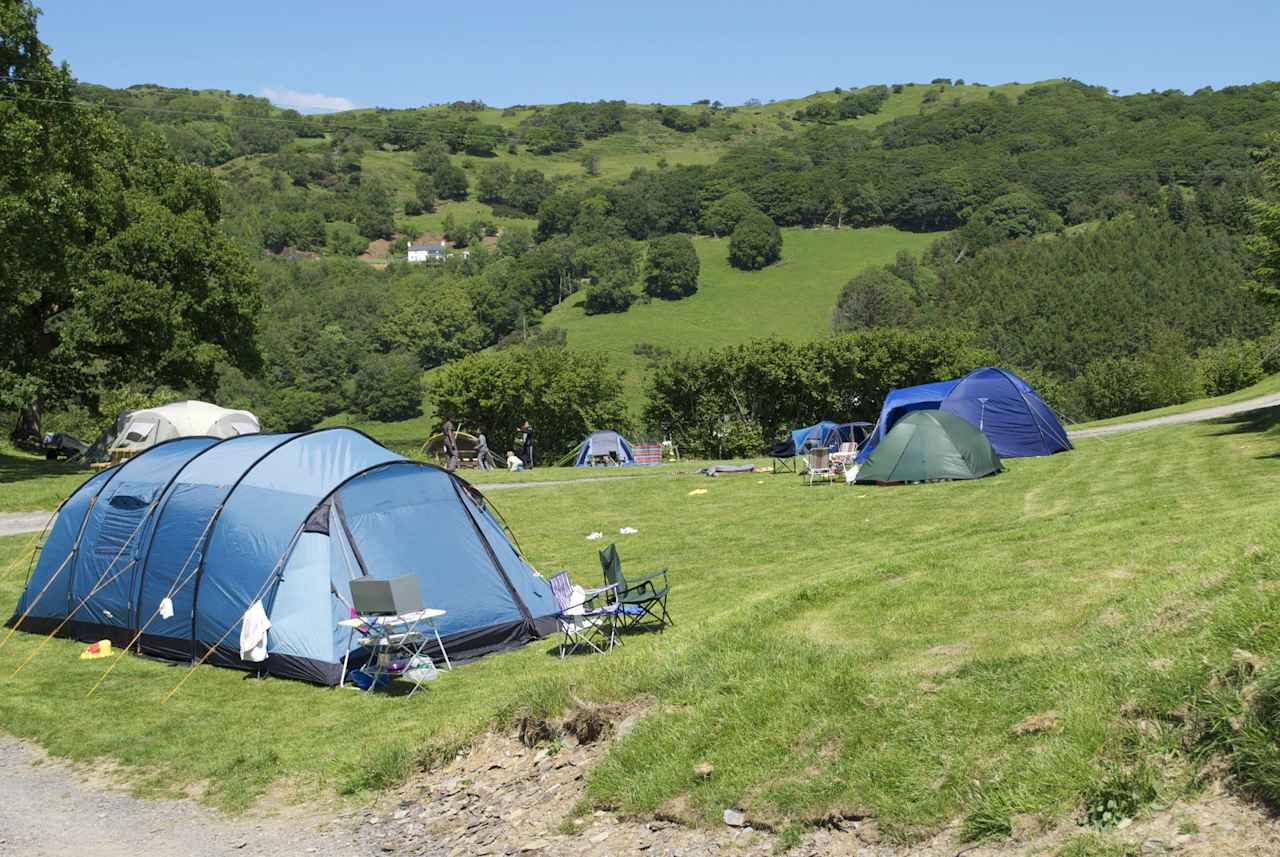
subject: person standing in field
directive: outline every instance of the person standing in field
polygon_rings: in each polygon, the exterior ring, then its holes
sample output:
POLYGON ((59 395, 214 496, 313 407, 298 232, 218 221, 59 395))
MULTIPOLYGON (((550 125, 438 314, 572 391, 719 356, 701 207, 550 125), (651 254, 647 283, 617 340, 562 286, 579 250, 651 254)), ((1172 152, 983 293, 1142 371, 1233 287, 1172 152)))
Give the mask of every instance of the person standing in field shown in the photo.
POLYGON ((488 447, 487 439, 482 429, 477 434, 477 457, 478 465, 481 470, 489 470, 493 468, 492 455, 488 447))
POLYGON ((452 417, 447 417, 443 426, 443 443, 446 462, 445 461, 446 470, 450 472, 455 471, 458 465, 456 433, 452 417))
POLYGON ((534 465, 534 457, 533 442, 534 432, 530 423, 527 419, 523 421, 520 431, 521 458, 524 464, 526 469, 531 469, 534 465))

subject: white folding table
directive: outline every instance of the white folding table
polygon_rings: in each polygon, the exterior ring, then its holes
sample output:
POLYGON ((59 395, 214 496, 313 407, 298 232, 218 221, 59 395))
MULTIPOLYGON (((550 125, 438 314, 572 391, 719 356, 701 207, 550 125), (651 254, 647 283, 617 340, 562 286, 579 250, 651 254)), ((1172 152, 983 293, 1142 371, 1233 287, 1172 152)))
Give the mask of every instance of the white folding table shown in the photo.
MULTIPOLYGON (((423 629, 430 627, 448 669, 453 669, 435 620, 447 614, 447 610, 428 608, 404 614, 359 616, 339 621, 338 625, 349 630, 340 686, 344 686, 353 639, 358 630, 362 635, 358 644, 370 651, 370 662, 373 666, 369 691, 373 690, 383 675, 399 675, 408 670, 395 671, 389 668, 391 660, 398 658, 411 665, 414 658, 422 656, 422 652, 429 640, 423 629)), ((415 686, 410 697, 423 682, 415 680, 415 686)))

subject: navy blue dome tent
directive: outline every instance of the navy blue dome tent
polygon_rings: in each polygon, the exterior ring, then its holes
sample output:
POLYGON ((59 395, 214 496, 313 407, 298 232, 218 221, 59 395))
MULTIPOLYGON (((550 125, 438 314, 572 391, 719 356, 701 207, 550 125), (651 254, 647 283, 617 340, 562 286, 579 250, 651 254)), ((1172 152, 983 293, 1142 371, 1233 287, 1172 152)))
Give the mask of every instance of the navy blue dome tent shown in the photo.
POLYGON ((1065 430, 1052 410, 1022 378, 1008 370, 988 367, 975 370, 959 381, 941 402, 940 408, 963 418, 986 434, 996 452, 1003 458, 1050 455, 1073 448, 1065 430))
POLYGON ((987 367, 975 370, 962 378, 891 390, 884 403, 874 431, 859 452, 857 460, 863 462, 900 419, 912 411, 940 409, 960 416, 983 432, 1001 458, 1050 455, 1073 448, 1064 429, 1052 410, 1026 382, 1014 373, 1004 369, 987 367))
POLYGON ((594 431, 579 445, 575 458, 575 467, 589 467, 599 463, 607 463, 613 465, 635 465, 635 456, 631 444, 616 431, 608 430, 594 431))
POLYGON ((465 659, 522 644, 554 630, 555 601, 547 584, 522 557, 481 495, 466 483, 436 467, 406 460, 353 429, 335 428, 297 434, 250 434, 225 439, 186 437, 164 442, 88 479, 64 504, 8 625, 46 634, 68 620, 58 633, 84 640, 110 639, 121 646, 138 634, 141 653, 176 660, 199 660, 213 646, 208 662, 324 684, 339 682, 349 634, 336 623, 350 615, 349 580, 417 575, 427 606, 448 610, 438 625, 451 658, 465 659), (262 664, 241 661, 238 650, 240 617, 259 599, 269 616, 268 657, 262 664))

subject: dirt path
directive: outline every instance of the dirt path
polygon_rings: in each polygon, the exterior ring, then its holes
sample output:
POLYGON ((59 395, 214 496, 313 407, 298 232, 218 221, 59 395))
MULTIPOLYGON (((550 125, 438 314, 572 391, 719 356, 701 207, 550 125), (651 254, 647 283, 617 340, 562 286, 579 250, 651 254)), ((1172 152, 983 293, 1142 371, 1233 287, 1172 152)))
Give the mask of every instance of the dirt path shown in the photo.
POLYGON ((190 801, 148 801, 115 791, 107 780, 79 773, 63 762, 51 759, 32 745, 4 735, 0 737, 0 855, 30 857, 72 857, 76 854, 97 857, 196 857, 228 857, 308 855, 319 857, 356 857, 377 852, 377 847, 357 845, 345 828, 324 832, 315 819, 299 824, 287 818, 225 818, 190 801))
POLYGON ((0 537, 25 533, 37 532, 43 529, 53 513, 44 511, 31 512, 0 513, 0 537))
POLYGON ((1166 425, 1205 421, 1280 405, 1280 394, 1272 394, 1231 404, 1209 407, 1183 413, 1130 422, 1079 430, 1069 431, 1068 435, 1073 439, 1108 435, 1166 425))

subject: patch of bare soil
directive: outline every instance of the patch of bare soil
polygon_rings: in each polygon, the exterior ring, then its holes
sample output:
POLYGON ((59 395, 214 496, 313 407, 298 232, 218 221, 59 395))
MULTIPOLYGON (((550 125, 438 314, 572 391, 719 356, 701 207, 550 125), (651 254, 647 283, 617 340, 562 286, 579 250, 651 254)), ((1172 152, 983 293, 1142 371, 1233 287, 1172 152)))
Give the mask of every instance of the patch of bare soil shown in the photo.
MULTIPOLYGON (((634 707, 586 707, 553 721, 524 720, 507 734, 489 733, 443 769, 419 774, 367 810, 360 828, 361 845, 377 853, 461 857, 465 855, 602 855, 631 854, 676 857, 786 853, 795 857, 1022 857, 1056 855, 1076 837, 1090 837, 1091 843, 1126 846, 1134 854, 1228 857, 1280 853, 1280 828, 1261 811, 1213 788, 1200 800, 1179 804, 1110 832, 1097 832, 1068 820, 1047 828, 1037 816, 1016 818, 1014 838, 1000 843, 963 843, 956 823, 924 841, 908 845, 882 842, 874 820, 857 810, 809 820, 812 827, 794 847, 781 851, 776 819, 756 818, 749 808, 725 807, 724 823, 707 829, 692 826, 697 814, 687 793, 661 805, 651 818, 624 818, 609 812, 581 809, 586 777, 614 740, 625 734, 647 709, 634 707)), ((1044 711, 1013 727, 1028 734, 1056 727, 1056 713, 1044 711)), ((696 780, 715 777, 715 769, 704 763, 690 772, 696 780)))

